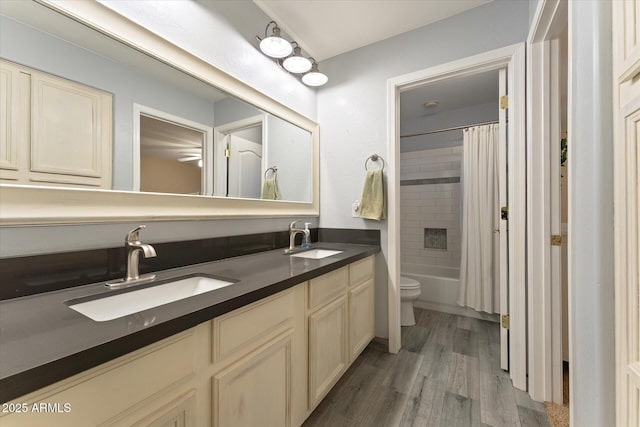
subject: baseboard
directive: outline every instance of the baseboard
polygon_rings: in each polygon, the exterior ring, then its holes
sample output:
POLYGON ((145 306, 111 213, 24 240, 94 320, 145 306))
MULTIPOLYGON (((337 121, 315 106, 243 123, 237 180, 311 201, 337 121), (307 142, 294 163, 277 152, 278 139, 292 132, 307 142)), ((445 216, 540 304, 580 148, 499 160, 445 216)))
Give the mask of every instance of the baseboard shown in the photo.
POLYGON ((383 349, 383 350, 388 352, 389 346, 389 341, 387 338, 375 337, 371 341, 370 345, 371 345, 379 349, 383 349))
POLYGON ((414 300, 414 306, 419 308, 442 312, 468 317, 499 323, 499 314, 491 314, 478 312, 470 308, 453 305, 438 303, 422 300, 414 300))

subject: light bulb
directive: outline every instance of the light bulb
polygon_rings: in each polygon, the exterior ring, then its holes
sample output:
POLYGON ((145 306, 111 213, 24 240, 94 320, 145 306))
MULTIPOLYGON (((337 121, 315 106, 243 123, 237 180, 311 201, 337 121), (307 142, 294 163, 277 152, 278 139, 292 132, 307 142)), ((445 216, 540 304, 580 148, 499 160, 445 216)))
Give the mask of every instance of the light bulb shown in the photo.
POLYGON ((293 51, 293 55, 285 59, 283 63, 283 67, 288 71, 292 73, 298 73, 296 74, 304 73, 308 71, 312 68, 312 62, 307 58, 301 56, 301 48, 296 46, 293 51))
POLYGON ((327 83, 328 77, 324 74, 320 72, 316 71, 311 72, 307 73, 302 77, 302 82, 309 86, 321 86, 327 83))
POLYGON ((260 41, 260 48, 263 53, 271 57, 276 58, 283 58, 288 56, 292 53, 293 49, 292 44, 280 36, 280 28, 276 25, 273 29, 271 36, 265 38, 260 41))

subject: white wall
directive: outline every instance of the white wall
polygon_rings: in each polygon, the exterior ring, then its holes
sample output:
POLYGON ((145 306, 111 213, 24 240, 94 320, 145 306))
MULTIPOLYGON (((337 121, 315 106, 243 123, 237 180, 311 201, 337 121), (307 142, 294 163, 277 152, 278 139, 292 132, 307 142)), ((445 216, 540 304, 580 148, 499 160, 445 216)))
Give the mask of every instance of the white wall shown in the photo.
POLYGON ((612 54, 611 2, 601 1, 573 1, 569 4, 569 97, 571 101, 568 118, 570 150, 568 154, 569 208, 569 228, 568 232, 570 357, 571 425, 584 427, 615 426, 614 279, 613 151, 612 96, 612 54))
POLYGON ((174 1, 152 0, 101 0, 100 2, 200 57, 251 86, 296 110, 312 119, 316 119, 316 103, 315 90, 302 84, 299 79, 282 70, 274 61, 261 53, 257 48, 256 35, 264 35, 264 28, 270 20, 252 1, 174 1))
POLYGON ((351 202, 360 198, 364 176, 364 161, 371 153, 378 153, 387 159, 386 82, 390 78, 526 40, 529 20, 529 4, 523 1, 494 1, 453 17, 341 55, 322 62, 319 68, 329 76, 329 83, 318 91, 318 118, 321 125, 321 226, 340 228, 368 228, 381 230, 383 255, 379 257, 376 285, 376 336, 388 337, 387 318, 387 273, 385 260, 387 255, 387 221, 375 222, 350 217, 351 202))
MULTIPOLYGON (((263 31, 269 19, 253 2, 207 2, 183 1, 175 2, 159 1, 132 0, 126 1, 108 1, 109 6, 213 64, 313 119, 316 119, 316 91, 306 87, 296 78, 283 71, 272 61, 258 51, 255 46, 255 36, 263 31)), ((274 219, 148 222, 143 219, 135 223, 89 224, 83 225, 24 227, 0 227, 0 257, 16 256, 119 246, 123 244, 125 232, 142 222, 148 225, 141 238, 150 243, 285 230, 292 218, 274 219)), ((311 219, 312 227, 318 226, 318 219, 311 219)))

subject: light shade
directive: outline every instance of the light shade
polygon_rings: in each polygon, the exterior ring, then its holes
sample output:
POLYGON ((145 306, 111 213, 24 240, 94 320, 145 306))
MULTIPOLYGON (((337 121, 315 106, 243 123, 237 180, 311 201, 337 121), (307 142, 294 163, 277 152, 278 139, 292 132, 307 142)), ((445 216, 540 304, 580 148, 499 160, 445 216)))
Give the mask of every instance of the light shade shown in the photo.
POLYGON ((293 51, 293 55, 290 56, 283 61, 283 67, 288 71, 292 73, 304 73, 308 71, 312 68, 312 63, 309 59, 302 56, 300 47, 296 46, 293 51))
POLYGON ((317 64, 314 62, 310 71, 302 76, 303 83, 309 86, 321 86, 327 83, 328 77, 324 74, 318 71, 317 64))
POLYGON ((260 48, 263 53, 274 58, 283 58, 288 56, 293 52, 293 48, 290 42, 280 36, 280 29, 274 21, 271 21, 265 30, 265 37, 269 26, 272 22, 274 25, 271 36, 266 37, 260 41, 260 48))

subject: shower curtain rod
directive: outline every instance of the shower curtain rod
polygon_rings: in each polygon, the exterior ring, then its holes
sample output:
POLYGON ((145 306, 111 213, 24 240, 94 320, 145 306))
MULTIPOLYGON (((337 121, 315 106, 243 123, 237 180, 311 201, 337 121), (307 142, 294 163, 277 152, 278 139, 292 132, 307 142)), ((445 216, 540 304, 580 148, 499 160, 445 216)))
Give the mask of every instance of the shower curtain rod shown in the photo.
POLYGON ((400 138, 406 138, 425 135, 444 132, 448 131, 464 129, 470 127, 475 126, 479 126, 491 124, 498 124, 498 121, 488 121, 490 122, 485 122, 453 127, 449 128, 430 131, 416 133, 403 135, 400 135, 400 138))

